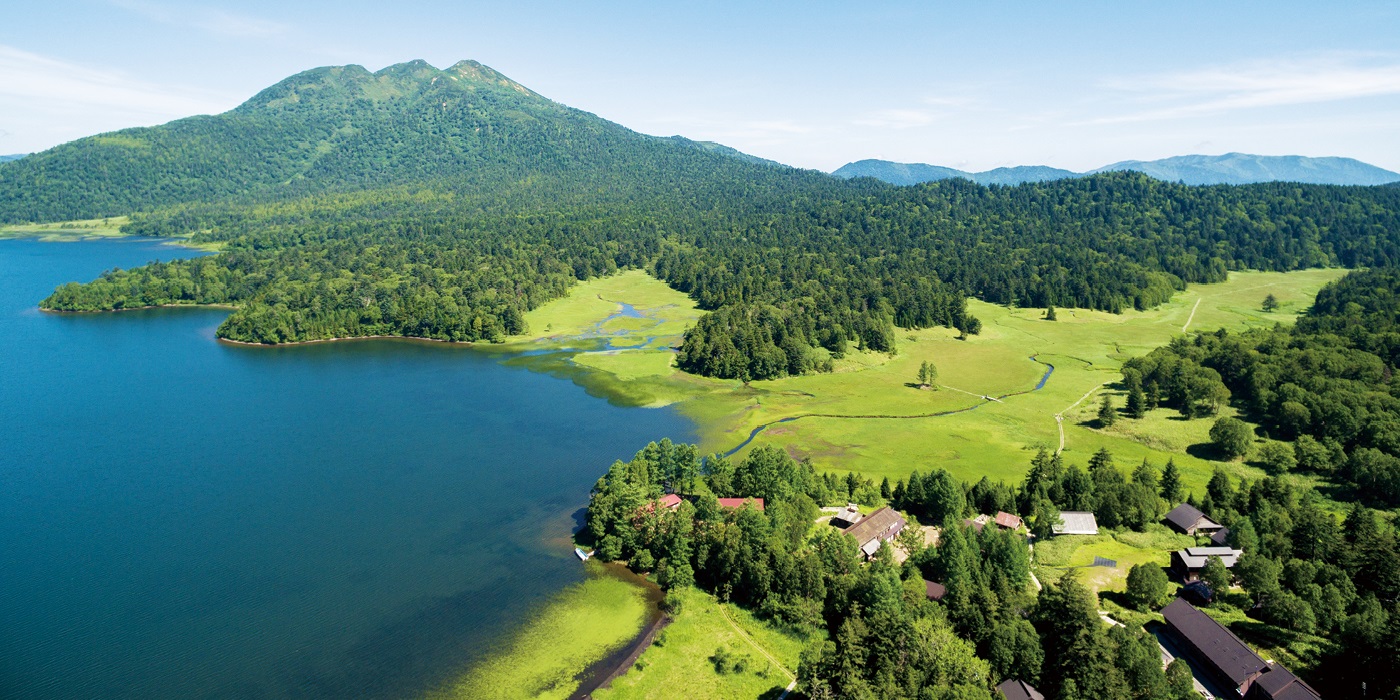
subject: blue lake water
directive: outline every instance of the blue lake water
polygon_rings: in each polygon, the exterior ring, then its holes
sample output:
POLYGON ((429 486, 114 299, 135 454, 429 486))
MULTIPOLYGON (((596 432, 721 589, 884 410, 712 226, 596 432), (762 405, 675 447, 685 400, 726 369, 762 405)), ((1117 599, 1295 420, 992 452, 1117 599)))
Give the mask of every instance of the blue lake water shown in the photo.
POLYGON ((57 315, 38 312, 35 304, 61 282, 91 279, 105 269, 197 254, 139 238, 62 243, 0 239, 0 698, 408 698, 458 672, 545 598, 583 576, 566 539, 590 486, 614 458, 626 458, 652 438, 693 439, 693 426, 672 410, 615 407, 565 380, 502 364, 502 358, 455 345, 367 340, 286 348, 250 348, 217 343, 213 335, 225 312, 203 309, 163 309, 106 314, 57 315))

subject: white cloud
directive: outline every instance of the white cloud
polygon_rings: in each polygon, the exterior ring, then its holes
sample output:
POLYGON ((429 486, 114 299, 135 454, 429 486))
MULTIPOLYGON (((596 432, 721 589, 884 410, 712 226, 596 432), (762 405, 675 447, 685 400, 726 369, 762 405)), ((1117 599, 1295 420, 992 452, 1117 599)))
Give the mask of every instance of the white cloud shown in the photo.
POLYGON ((172 25, 192 27, 219 35, 238 38, 277 38, 287 35, 291 29, 288 25, 264 19, 229 12, 221 9, 184 5, 169 5, 153 3, 146 0, 108 0, 112 5, 135 13, 154 21, 172 25))
POLYGON ((218 113, 236 106, 242 99, 227 94, 140 81, 118 71, 68 63, 0 44, 0 152, 20 152, 38 150, 66 141, 95 133, 134 126, 155 124, 196 114, 218 113))
POLYGON ((0 97, 10 103, 6 112, 35 110, 53 107, 73 107, 107 109, 166 118, 225 110, 237 104, 227 96, 196 90, 158 85, 133 79, 121 72, 85 67, 49 58, 0 44, 0 97))
POLYGON ((1106 81, 1104 87, 1122 93, 1138 93, 1133 104, 1139 108, 1124 114, 1101 117, 1085 123, 1098 124, 1161 120, 1250 109, 1333 102, 1352 99, 1400 94, 1400 62, 1396 57, 1383 55, 1331 53, 1304 57, 1256 61, 1106 81))

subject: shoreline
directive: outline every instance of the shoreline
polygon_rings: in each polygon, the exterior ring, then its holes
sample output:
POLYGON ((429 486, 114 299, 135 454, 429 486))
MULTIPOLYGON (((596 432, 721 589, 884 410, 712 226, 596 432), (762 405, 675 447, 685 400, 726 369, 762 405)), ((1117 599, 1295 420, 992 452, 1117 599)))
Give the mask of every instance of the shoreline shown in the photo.
POLYGON ((648 606, 648 619, 637 633, 622 646, 590 664, 573 677, 579 681, 579 686, 569 695, 567 700, 591 700, 593 692, 609 687, 611 682, 626 674, 662 631, 675 620, 659 608, 663 595, 660 588, 640 574, 634 574, 616 561, 602 565, 606 567, 615 567, 614 576, 642 590, 648 606))
POLYGON ((473 347, 479 344, 475 341, 458 341, 414 336, 394 335, 371 335, 369 336, 356 336, 294 341, 278 343, 264 343, 235 340, 215 336, 217 342, 243 346, 269 348, 288 347, 324 343, 373 340, 400 340, 416 342, 429 342, 468 347, 473 347))
POLYGON ((192 304, 170 303, 132 307, 127 307, 111 309, 85 310, 50 309, 41 306, 37 307, 40 312, 59 315, 70 315, 116 313, 167 308, 204 308, 234 311, 240 308, 234 305, 226 304, 192 304))

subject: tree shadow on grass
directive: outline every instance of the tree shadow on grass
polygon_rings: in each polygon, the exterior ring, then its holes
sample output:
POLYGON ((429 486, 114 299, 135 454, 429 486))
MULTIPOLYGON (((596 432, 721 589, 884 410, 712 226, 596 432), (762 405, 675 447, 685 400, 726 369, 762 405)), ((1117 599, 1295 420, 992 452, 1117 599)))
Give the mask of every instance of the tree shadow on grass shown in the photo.
POLYGON ((1207 442, 1192 444, 1186 448, 1186 452, 1190 455, 1199 459, 1210 461, 1230 462, 1230 458, 1223 454, 1215 444, 1207 442))
POLYGON ((775 700, 783 695, 784 688, 775 686, 759 696, 759 700, 775 700))

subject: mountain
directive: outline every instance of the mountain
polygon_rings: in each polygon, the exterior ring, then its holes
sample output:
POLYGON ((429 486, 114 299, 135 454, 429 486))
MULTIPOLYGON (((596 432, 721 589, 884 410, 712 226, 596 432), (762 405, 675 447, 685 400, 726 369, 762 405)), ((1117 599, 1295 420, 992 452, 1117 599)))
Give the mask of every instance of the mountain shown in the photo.
POLYGON ((1158 179, 1194 185, 1217 184, 1244 184, 1273 181, 1344 185, 1379 185, 1400 181, 1400 173, 1392 172, 1354 159, 1337 157, 1265 156, 1236 153, 1229 153, 1219 156, 1191 155, 1173 157, 1152 161, 1124 161, 1103 167, 1091 172, 1136 170, 1158 179))
POLYGON ((27 154, 12 154, 10 155, 0 155, 0 163, 18 160, 22 158, 26 157, 27 154))
POLYGON ((653 196, 704 182, 741 180, 781 187, 830 178, 765 161, 716 144, 643 135, 588 113, 552 102, 479 62, 462 61, 443 71, 420 60, 391 66, 373 73, 358 65, 317 68, 289 77, 224 114, 186 118, 156 127, 129 129, 82 139, 0 166, 0 222, 49 221, 119 215, 187 202, 259 202, 414 185, 493 199, 526 198, 553 204, 557 195, 601 192, 618 199, 653 196))
POLYGON ((897 185, 908 185, 954 178, 968 179, 983 185, 1012 185, 1030 182, 1041 182, 1081 176, 1075 172, 1044 166, 1026 166, 1004 167, 982 172, 969 172, 946 167, 915 163, 901 163, 871 159, 850 163, 832 172, 834 176, 845 179, 860 177, 870 177, 897 185))
POLYGON ((1245 184, 1277 181, 1341 185, 1378 185, 1400 181, 1400 174, 1348 158, 1331 157, 1317 158, 1298 156, 1264 156, 1231 153, 1219 156, 1187 155, 1152 161, 1124 161, 1083 173, 1042 166, 1022 166, 979 172, 968 172, 934 165, 898 163, 880 160, 864 160, 846 164, 831 174, 841 178, 872 177, 895 185, 906 185, 952 178, 964 178, 986 185, 1012 185, 1085 176, 1098 173, 1129 170, 1141 172, 1157 179, 1191 185, 1245 184))

